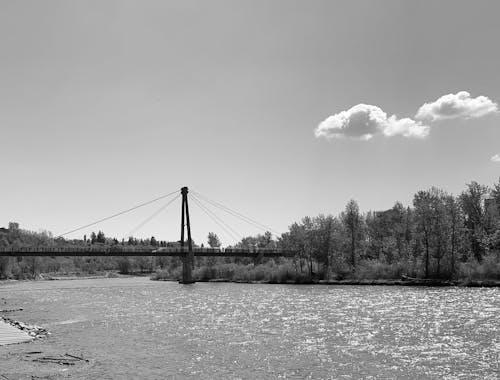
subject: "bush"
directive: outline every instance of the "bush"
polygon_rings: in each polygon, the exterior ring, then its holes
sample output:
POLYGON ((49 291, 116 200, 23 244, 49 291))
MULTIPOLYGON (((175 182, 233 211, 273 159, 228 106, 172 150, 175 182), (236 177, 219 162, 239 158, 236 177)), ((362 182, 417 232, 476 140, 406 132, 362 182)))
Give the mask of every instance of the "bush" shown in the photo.
POLYGON ((493 253, 483 258, 485 259, 480 263, 476 260, 471 260, 465 263, 460 263, 458 267, 457 277, 462 280, 476 281, 491 280, 500 280, 500 258, 498 253, 493 253))
MULTIPOLYGON (((227 263, 223 261, 208 265, 202 265, 195 268, 193 272, 193 277, 199 281, 206 281, 216 279, 231 281, 254 282, 286 283, 289 282, 302 283, 311 281, 306 273, 297 273, 293 265, 289 260, 277 265, 272 259, 266 262, 258 265, 239 263, 227 263)), ((182 270, 180 266, 173 270, 170 268, 158 271, 150 277, 153 280, 180 279, 182 270)))
POLYGON ((365 260, 360 262, 358 266, 356 267, 354 275, 356 279, 368 279, 372 280, 379 279, 400 279, 402 275, 407 273, 408 263, 404 264, 400 262, 390 264, 374 260, 365 260))
POLYGON ((181 267, 177 267, 173 268, 168 268, 163 270, 159 270, 154 273, 150 278, 152 279, 150 280, 179 280, 181 279, 182 269, 181 267))
POLYGON ((119 273, 123 274, 127 274, 129 273, 131 268, 131 264, 129 258, 127 257, 122 257, 124 258, 120 258, 120 259, 118 262, 119 273))

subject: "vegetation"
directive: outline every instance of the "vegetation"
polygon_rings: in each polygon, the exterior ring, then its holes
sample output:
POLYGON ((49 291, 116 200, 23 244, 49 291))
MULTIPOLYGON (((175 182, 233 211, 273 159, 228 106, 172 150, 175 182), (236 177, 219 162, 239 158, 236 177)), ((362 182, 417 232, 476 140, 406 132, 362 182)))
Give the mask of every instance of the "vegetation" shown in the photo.
POLYGON ((337 217, 320 215, 314 218, 307 217, 291 226, 289 232, 283 234, 279 242, 281 247, 296 249, 301 253, 294 262, 300 272, 304 272, 304 266, 308 265, 311 276, 324 279, 381 279, 406 277, 469 280, 500 280, 500 181, 491 188, 473 182, 457 197, 436 188, 418 192, 414 195, 412 207, 405 207, 397 201, 390 210, 360 214, 356 201, 350 200, 344 212, 337 217))
MULTIPOLYGON (((434 187, 414 194, 412 205, 406 207, 397 201, 390 210, 361 213, 356 200, 349 201, 344 211, 337 216, 329 215, 306 217, 290 226, 288 231, 275 240, 270 233, 245 238, 235 245, 242 248, 278 248, 295 250, 297 254, 293 259, 275 258, 256 263, 251 258, 196 258, 194 276, 199 280, 261 281, 283 283, 290 282, 299 283, 320 280, 372 280, 410 278, 468 281, 500 280, 500 181, 491 188, 472 181, 458 197, 434 187)), ((109 271, 124 273, 154 273, 152 279, 179 279, 181 274, 181 262, 179 258, 124 257, 72 258, 5 258, 0 258, 0 278, 34 278, 40 273, 79 273, 92 274, 109 271)), ((108 238, 100 231, 80 240, 55 239, 47 232, 35 233, 21 230, 16 223, 11 223, 8 229, 0 229, 0 247, 45 247, 118 246, 129 245, 152 249, 179 243, 158 241, 153 237, 144 241, 130 238, 126 242, 108 238)), ((212 231, 208 236, 208 246, 221 247, 221 241, 212 231)))

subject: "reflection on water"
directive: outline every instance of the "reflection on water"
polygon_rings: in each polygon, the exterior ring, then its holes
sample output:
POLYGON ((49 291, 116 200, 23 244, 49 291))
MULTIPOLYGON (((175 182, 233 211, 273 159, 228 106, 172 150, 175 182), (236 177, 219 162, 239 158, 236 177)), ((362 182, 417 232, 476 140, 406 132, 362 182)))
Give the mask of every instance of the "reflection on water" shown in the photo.
POLYGON ((25 321, 46 326, 52 331, 51 343, 65 349, 79 352, 92 360, 88 375, 93 378, 244 378, 306 378, 439 379, 498 379, 499 373, 500 328, 500 289, 379 287, 375 286, 307 286, 198 283, 188 286, 167 282, 153 282, 143 278, 24 283, 0 287, 0 297, 22 302, 25 309, 20 315, 25 321))

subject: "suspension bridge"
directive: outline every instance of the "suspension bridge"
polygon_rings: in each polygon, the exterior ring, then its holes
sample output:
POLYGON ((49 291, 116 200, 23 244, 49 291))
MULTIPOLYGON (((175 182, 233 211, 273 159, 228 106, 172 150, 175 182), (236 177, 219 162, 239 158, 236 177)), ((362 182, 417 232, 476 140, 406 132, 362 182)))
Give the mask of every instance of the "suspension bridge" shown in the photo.
MULTIPOLYGON (((195 282, 191 271, 194 265, 194 257, 251 257, 257 262, 266 257, 294 257, 297 252, 289 250, 264 248, 214 248, 194 247, 191 235, 191 224, 188 197, 189 191, 188 187, 182 187, 179 194, 178 190, 93 222, 66 232, 57 237, 61 237, 77 232, 167 198, 174 197, 137 227, 136 230, 144 225, 164 210, 181 196, 181 231, 179 243, 174 247, 145 248, 123 245, 101 246, 90 245, 83 247, 44 247, 0 248, 0 256, 18 257, 27 256, 47 257, 64 256, 90 257, 101 256, 117 256, 180 257, 182 261, 182 278, 179 283, 190 284, 195 282)), ((191 198, 198 207, 222 229, 229 235, 235 238, 238 233, 215 213, 207 207, 204 201, 237 218, 263 230, 272 231, 272 229, 248 217, 243 214, 198 193, 191 191, 191 198)))

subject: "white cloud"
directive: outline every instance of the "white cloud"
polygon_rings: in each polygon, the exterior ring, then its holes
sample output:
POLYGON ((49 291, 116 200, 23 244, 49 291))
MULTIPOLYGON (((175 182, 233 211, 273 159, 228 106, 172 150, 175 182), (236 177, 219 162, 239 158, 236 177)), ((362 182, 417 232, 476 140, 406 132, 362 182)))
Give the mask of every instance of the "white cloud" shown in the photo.
POLYGON ((436 121, 445 119, 466 118, 475 118, 487 115, 488 114, 498 112, 498 105, 485 96, 479 96, 475 98, 471 98, 470 94, 465 91, 461 91, 456 94, 448 94, 443 96, 431 103, 426 103, 420 107, 415 117, 420 120, 425 120, 436 121))
POLYGON ((491 161, 494 162, 500 162, 500 154, 495 154, 495 155, 491 157, 491 161))
POLYGON ((377 106, 363 104, 359 104, 347 110, 330 116, 318 125, 315 131, 316 137, 335 138, 350 138, 364 140, 368 140, 378 133, 388 137, 399 135, 406 137, 411 137, 422 138, 428 136, 430 128, 418 121, 407 118, 398 119, 395 115, 388 117, 386 113, 377 106))

